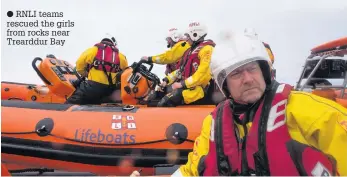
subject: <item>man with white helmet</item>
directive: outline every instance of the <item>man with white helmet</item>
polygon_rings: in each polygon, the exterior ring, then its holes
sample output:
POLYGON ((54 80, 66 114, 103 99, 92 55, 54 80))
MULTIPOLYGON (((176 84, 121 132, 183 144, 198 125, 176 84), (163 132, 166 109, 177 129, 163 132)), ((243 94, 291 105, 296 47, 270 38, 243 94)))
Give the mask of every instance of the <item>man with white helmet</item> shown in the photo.
POLYGON ((204 98, 206 92, 210 82, 212 78, 211 73, 210 66, 211 56, 215 43, 211 40, 205 40, 207 33, 207 27, 203 24, 199 22, 193 22, 189 24, 186 34, 185 34, 187 42, 191 47, 187 50, 184 53, 181 60, 179 62, 179 67, 173 72, 164 78, 161 86, 171 85, 173 91, 164 96, 158 104, 158 106, 175 106, 185 104, 190 104, 204 98))
MULTIPOLYGON (((224 41, 220 41, 214 51, 211 62, 211 70, 219 88, 228 99, 220 103, 214 111, 205 118, 200 135, 196 138, 192 152, 188 156, 188 162, 176 171, 172 176, 228 176, 232 175, 251 176, 328 176, 347 175, 347 109, 333 101, 305 92, 293 91, 292 86, 285 84, 280 84, 271 78, 269 63, 270 59, 262 42, 257 39, 239 33, 225 33, 224 41)), ((138 175, 136 171, 131 175, 138 175)))
POLYGON ((170 48, 170 49, 163 53, 158 55, 152 56, 144 56, 140 59, 147 61, 145 62, 160 64, 166 64, 166 66, 165 75, 166 75, 172 72, 177 69, 177 65, 179 61, 182 57, 184 53, 190 46, 183 38, 183 35, 179 32, 177 28, 170 28, 168 34, 166 38, 167 43, 167 47, 170 48))
POLYGON ((120 52, 117 46, 117 42, 115 38, 109 34, 105 34, 107 35, 98 43, 84 51, 76 62, 76 71, 83 77, 89 78, 88 80, 81 82, 72 95, 67 99, 66 103, 73 104, 99 104, 102 102, 102 98, 106 98, 113 93, 113 91, 120 89, 120 74, 127 66, 128 68, 128 63, 125 55, 120 52))

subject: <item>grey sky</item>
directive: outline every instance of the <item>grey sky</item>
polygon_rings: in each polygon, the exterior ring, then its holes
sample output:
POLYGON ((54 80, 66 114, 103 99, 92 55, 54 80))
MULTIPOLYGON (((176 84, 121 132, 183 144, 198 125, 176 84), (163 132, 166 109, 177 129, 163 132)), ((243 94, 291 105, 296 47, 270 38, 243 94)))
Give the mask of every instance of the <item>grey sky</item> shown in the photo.
MULTIPOLYGON (((166 50, 165 36, 169 28, 174 27, 185 30, 189 22, 193 20, 204 22, 209 28, 208 38, 214 39, 220 31, 226 28, 241 30, 247 27, 254 27, 262 40, 270 44, 275 55, 275 67, 277 71, 277 77, 279 81, 294 84, 298 77, 305 58, 309 54, 309 50, 316 45, 347 35, 347 0, 331 0, 327 1, 317 0, 250 0, 246 1, 232 0, 179 0, 171 1, 149 0, 138 0, 128 1, 112 0, 94 1, 90 0, 78 1, 58 0, 54 1, 36 0, 1 0, 2 8, 2 45, 1 68, 2 81, 10 81, 42 84, 42 82, 32 68, 31 63, 32 59, 37 56, 43 57, 50 52, 58 57, 74 64, 77 59, 86 48, 90 47, 103 38, 105 33, 110 33, 115 36, 119 44, 120 51, 127 56, 129 64, 139 60, 141 56, 158 54, 166 50), (72 28, 66 28, 62 30, 70 30, 70 37, 60 37, 66 39, 65 46, 8 46, 6 38, 6 21, 32 20, 36 20, 73 21, 76 25, 72 28), (32 10, 52 12, 64 12, 64 18, 8 18, 5 13, 10 10, 32 10)), ((161 65, 155 65, 154 72, 162 78, 165 67, 161 65)))

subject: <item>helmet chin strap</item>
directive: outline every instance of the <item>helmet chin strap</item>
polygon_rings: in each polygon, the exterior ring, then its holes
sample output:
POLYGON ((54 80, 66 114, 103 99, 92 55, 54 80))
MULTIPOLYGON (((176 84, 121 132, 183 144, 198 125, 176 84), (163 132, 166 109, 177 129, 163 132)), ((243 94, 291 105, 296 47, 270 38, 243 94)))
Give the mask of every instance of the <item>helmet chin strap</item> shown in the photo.
MULTIPOLYGON (((250 103, 244 102, 243 102, 239 100, 231 99, 236 103, 245 105, 250 103)), ((230 98, 232 98, 231 95, 230 98)))
POLYGON ((256 102, 252 103, 241 103, 238 101, 237 101, 230 97, 231 98, 230 101, 231 104, 230 104, 233 111, 233 114, 238 115, 240 115, 248 111, 262 100, 265 94, 265 91, 264 93, 256 102))

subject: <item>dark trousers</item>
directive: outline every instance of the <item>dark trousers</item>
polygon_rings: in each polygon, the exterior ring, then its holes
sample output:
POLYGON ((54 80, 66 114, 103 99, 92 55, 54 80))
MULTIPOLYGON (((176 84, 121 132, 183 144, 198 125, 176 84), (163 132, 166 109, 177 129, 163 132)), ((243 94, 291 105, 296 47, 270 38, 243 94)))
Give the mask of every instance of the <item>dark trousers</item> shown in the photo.
POLYGON ((183 89, 181 88, 179 88, 165 95, 159 102, 157 106, 160 107, 174 107, 179 105, 183 105, 184 104, 183 99, 183 94, 182 96, 183 89))
POLYGON ((94 81, 86 80, 88 81, 81 82, 79 86, 71 96, 67 99, 66 104, 76 104, 80 105, 91 104, 101 104, 105 98, 106 97, 110 96, 114 90, 114 88, 109 87, 109 85, 102 84, 94 81))

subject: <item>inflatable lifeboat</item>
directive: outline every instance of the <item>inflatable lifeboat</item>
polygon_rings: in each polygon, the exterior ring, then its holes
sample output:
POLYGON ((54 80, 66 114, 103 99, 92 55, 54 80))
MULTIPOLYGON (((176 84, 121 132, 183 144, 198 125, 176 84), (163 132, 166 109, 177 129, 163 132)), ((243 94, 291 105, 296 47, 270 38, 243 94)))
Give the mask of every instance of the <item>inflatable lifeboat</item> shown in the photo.
POLYGON ((310 90, 313 94, 335 101, 341 105, 347 108, 347 37, 344 37, 322 44, 311 49, 311 55, 307 58, 300 77, 298 83, 297 81, 296 90, 310 90), (332 84, 329 80, 336 82, 340 82, 340 84, 332 84))
MULTIPOLYGON (((44 59, 37 57, 32 61, 32 67, 45 85, 40 85, 2 81, 1 86, 1 100, 14 100, 29 101, 45 103, 65 103, 68 97, 70 97, 78 85, 86 79, 80 76, 69 62, 56 58, 52 55, 46 55, 48 56, 44 59), (40 62, 38 66, 36 62, 40 62)), ((142 63, 135 63, 129 67, 119 75, 121 82, 117 84, 121 85, 121 89, 108 97, 103 98, 103 102, 112 102, 128 104, 155 104, 160 100, 152 100, 154 99, 144 101, 139 99, 141 97, 145 98, 153 95, 155 87, 160 83, 160 79, 155 74, 150 72, 153 68, 153 64, 149 64, 151 68, 147 69, 142 63)), ((208 92, 207 90, 209 96, 193 104, 202 105, 219 103, 218 102, 224 99, 221 93, 215 85, 212 80, 208 92)), ((162 93, 156 93, 162 96, 165 95, 162 93)))
POLYGON ((171 108, 165 108, 127 105, 96 105, 92 106, 28 102, 2 100, 1 151, 2 161, 9 164, 20 164, 32 168, 45 168, 59 170, 82 172, 88 172, 99 175, 128 175, 133 170, 143 169, 143 174, 153 175, 155 164, 181 164, 186 162, 188 153, 192 149, 195 138, 199 135, 204 117, 213 110, 214 106, 186 106, 171 108))
MULTIPOLYGON (((1 149, 2 162, 11 174, 46 173, 53 175, 63 174, 102 175, 129 175, 134 170, 142 170, 141 175, 165 175, 170 174, 177 169, 179 164, 186 163, 188 154, 193 148, 195 138, 199 135, 202 124, 204 118, 213 111, 215 105, 209 97, 194 104, 167 108, 155 106, 159 100, 151 99, 144 103, 142 98, 146 98, 160 82, 157 76, 151 72, 153 65, 148 69, 143 63, 134 63, 121 74, 121 84, 120 103, 115 100, 99 105, 83 105, 61 104, 68 97, 72 94, 81 78, 74 73, 70 64, 64 61, 53 58, 35 58, 33 62, 34 68, 45 84, 44 88, 57 97, 64 99, 55 104, 53 101, 41 102, 32 99, 26 100, 28 93, 18 97, 23 99, 2 100, 1 149), (36 61, 41 61, 40 65, 36 68, 36 61)), ((27 89, 28 85, 23 84, 23 88, 19 86, 10 88, 27 89)))

